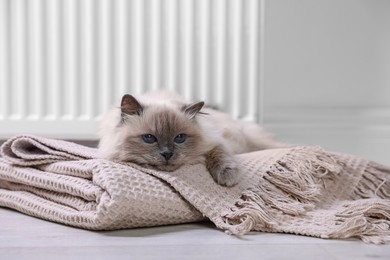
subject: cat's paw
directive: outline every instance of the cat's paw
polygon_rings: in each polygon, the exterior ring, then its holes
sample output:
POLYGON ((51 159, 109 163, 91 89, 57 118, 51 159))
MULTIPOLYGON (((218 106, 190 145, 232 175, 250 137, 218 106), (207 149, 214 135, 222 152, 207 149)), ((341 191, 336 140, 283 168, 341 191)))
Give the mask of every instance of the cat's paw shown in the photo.
POLYGON ((231 162, 223 165, 219 165, 219 167, 216 167, 212 169, 210 169, 210 173, 214 180, 220 185, 230 187, 236 185, 239 181, 239 179, 238 168, 236 164, 231 162))

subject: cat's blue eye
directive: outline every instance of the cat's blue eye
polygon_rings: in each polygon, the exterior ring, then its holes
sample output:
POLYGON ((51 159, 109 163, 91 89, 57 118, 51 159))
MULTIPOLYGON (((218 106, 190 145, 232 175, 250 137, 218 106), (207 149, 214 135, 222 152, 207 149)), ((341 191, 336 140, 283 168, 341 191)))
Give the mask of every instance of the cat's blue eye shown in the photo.
POLYGON ((176 136, 174 140, 175 143, 182 143, 186 140, 187 136, 186 134, 180 134, 176 136))
POLYGON ((150 134, 144 134, 146 135, 142 135, 142 138, 145 143, 151 144, 156 142, 157 140, 158 139, 154 136, 150 134))

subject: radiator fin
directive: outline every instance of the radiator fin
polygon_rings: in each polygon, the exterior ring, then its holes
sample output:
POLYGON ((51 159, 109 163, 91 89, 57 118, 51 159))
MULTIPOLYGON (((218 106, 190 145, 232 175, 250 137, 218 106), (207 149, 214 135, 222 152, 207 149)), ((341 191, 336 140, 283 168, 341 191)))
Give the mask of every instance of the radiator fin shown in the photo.
MULTIPOLYGON (((203 100, 230 113, 235 117, 255 121, 261 120, 262 73, 262 42, 264 1, 252 0, 155 0, 11 0, 0 0, 0 117, 2 126, 0 132, 1 137, 10 134, 9 126, 19 127, 20 131, 29 131, 66 137, 69 130, 80 122, 93 125, 112 104, 118 103, 124 93, 139 94, 146 91, 163 88, 176 90, 190 100, 203 100), (51 129, 41 129, 47 122, 51 129)), ((92 128, 78 129, 84 134, 94 134, 92 128)))

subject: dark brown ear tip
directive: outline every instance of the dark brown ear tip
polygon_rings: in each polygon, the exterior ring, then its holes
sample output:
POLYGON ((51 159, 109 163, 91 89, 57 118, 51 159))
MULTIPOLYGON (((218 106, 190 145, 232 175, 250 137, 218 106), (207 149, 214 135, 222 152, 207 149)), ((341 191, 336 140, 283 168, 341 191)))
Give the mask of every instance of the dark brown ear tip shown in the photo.
POLYGON ((199 108, 199 110, 203 108, 205 106, 205 102, 203 101, 201 101, 197 103, 197 105, 199 108))
POLYGON ((190 106, 197 107, 202 107, 206 104, 205 103, 204 101, 199 101, 201 102, 194 103, 190 106))
POLYGON ((122 99, 121 104, 125 103, 129 103, 134 100, 136 99, 131 95, 129 94, 124 94, 126 95, 123 95, 122 99))
POLYGON ((195 103, 185 106, 183 110, 188 116, 188 117, 192 119, 193 118, 197 115, 196 114, 200 113, 200 111, 203 107, 205 103, 203 101, 195 103))
POLYGON ((122 99, 134 97, 132 95, 128 94, 124 94, 122 98, 122 99))
POLYGON ((141 104, 139 103, 135 97, 129 94, 125 94, 122 98, 121 105, 121 110, 122 114, 133 115, 140 115, 142 112, 143 108, 141 104))

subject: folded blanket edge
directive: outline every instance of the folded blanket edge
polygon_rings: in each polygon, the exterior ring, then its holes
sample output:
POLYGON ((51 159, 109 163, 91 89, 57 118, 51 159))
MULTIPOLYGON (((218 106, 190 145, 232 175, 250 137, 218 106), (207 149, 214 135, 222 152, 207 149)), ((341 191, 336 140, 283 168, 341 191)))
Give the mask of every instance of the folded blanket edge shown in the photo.
POLYGON ((273 212, 266 210, 271 208, 279 210, 286 214, 297 216, 314 207, 314 203, 317 201, 321 191, 318 183, 317 178, 323 178, 329 175, 341 173, 342 168, 336 158, 319 147, 296 147, 286 154, 266 171, 259 183, 252 188, 243 192, 231 212, 223 216, 224 222, 223 227, 229 234, 238 235, 243 235, 259 227, 267 229, 278 224, 274 220, 273 212))
MULTIPOLYGON (((344 171, 344 162, 338 160, 338 156, 324 151, 320 148, 309 148, 307 149, 295 149, 287 154, 265 173, 260 183, 251 189, 244 191, 230 213, 224 215, 219 225, 226 233, 239 236, 257 230, 275 232, 277 224, 275 220, 273 209, 288 215, 295 216, 303 215, 315 208, 315 204, 321 194, 321 179, 337 175, 344 171)), ((390 170, 377 163, 367 161, 366 167, 358 184, 353 191, 354 200, 346 201, 345 210, 337 214, 335 218, 334 229, 324 233, 319 237, 324 238, 342 239, 354 237, 361 239, 364 243, 383 244, 390 243, 390 195, 390 183, 388 179, 390 175, 390 170), (373 191, 375 192, 365 193, 361 190, 373 191), (367 190, 360 188, 370 186, 367 190)))

